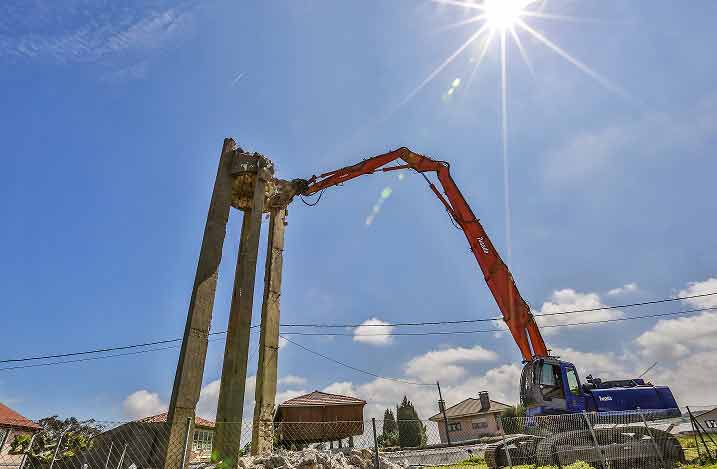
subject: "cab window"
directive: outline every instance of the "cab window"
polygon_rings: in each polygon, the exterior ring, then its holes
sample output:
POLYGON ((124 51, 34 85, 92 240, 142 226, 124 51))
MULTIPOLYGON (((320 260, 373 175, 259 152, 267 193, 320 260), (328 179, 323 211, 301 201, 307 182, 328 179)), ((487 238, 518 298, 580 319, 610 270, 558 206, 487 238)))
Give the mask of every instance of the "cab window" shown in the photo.
POLYGON ((540 376, 540 385, 542 392, 544 398, 549 399, 557 398, 560 399, 565 399, 562 383, 560 365, 543 364, 540 376))
POLYGON ((581 395, 580 388, 578 378, 575 369, 569 367, 566 371, 568 387, 571 394, 576 395, 581 395))

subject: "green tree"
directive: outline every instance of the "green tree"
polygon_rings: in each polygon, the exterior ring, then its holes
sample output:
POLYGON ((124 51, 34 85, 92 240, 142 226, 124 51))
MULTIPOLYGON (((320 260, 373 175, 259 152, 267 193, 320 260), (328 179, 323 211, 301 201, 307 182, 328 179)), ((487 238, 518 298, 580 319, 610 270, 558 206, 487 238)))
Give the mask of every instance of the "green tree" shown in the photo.
POLYGON ((11 443, 10 447, 12 454, 27 454, 30 462, 38 465, 49 464, 55 456, 58 461, 74 457, 92 445, 92 438, 103 430, 102 426, 97 424, 94 420, 81 421, 73 417, 60 420, 57 416, 51 416, 37 421, 41 428, 36 434, 34 440, 27 434, 18 434, 11 443))
POLYGON ((386 409, 383 420, 382 434, 377 438, 379 446, 384 447, 393 447, 399 445, 399 439, 398 428, 394 414, 391 409, 386 409))
POLYGON ((390 409, 386 409, 384 415, 382 432, 385 434, 388 433, 393 433, 398 431, 396 420, 393 411, 390 409))
POLYGON ((506 434, 513 434, 522 433, 524 430, 524 418, 526 414, 526 408, 520 404, 506 408, 501 415, 501 423, 506 434))
POLYGON ((412 403, 411 403, 405 395, 397 411, 397 422, 399 437, 399 442, 401 447, 420 447, 425 445, 427 441, 426 431, 426 427, 421 421, 412 403))

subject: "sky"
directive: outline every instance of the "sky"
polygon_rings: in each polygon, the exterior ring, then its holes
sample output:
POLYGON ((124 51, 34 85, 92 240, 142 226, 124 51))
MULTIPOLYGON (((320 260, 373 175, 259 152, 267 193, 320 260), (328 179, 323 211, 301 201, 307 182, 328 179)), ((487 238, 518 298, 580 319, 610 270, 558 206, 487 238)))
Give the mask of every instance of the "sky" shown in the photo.
MULTIPOLYGON (((440 67, 481 25, 467 22, 475 10, 426 0, 312 1, 204 1, 8 0, 0 6, 0 104, 1 113, 0 230, 1 360, 181 338, 219 152, 225 137, 233 137, 242 148, 270 156, 282 178, 307 178, 401 146, 450 163, 452 175, 511 269, 521 292, 535 312, 553 312, 717 292, 717 246, 714 193, 717 110, 715 2, 623 2, 548 0, 542 12, 571 18, 524 18, 529 25, 580 62, 576 65, 530 34, 518 31, 529 63, 511 39, 506 48, 506 152, 509 160, 508 185, 503 158, 500 49, 493 43, 476 69, 484 42, 471 42, 446 67, 440 67)), ((516 403, 521 356, 509 335, 500 332, 450 335, 360 337, 367 331, 410 332, 418 329, 394 328, 389 323, 486 318, 500 314, 464 238, 453 226, 421 176, 393 172, 365 177, 326 191, 316 207, 295 200, 289 208, 281 302, 282 323, 383 324, 341 330, 345 336, 287 336, 301 345, 378 375, 429 384, 439 380, 449 405, 487 389, 495 400, 516 403)), ((581 371, 605 378, 635 377, 657 362, 645 378, 671 387, 681 405, 716 405, 717 375, 705 371, 717 348, 717 312, 707 312, 587 326, 544 328, 549 347, 581 371)), ((163 411, 169 399, 179 350, 173 349, 69 364, 0 370, 0 401, 31 418, 59 415, 122 421, 163 411)), ((322 359, 288 342, 280 349, 278 401, 316 390, 355 395, 367 400, 366 417, 378 416, 408 395, 423 419, 437 411, 435 388, 378 379, 322 359)), ((242 214, 231 213, 212 321, 213 332, 226 329, 242 214)), ((590 321, 717 306, 717 295, 648 306, 597 311, 560 319, 590 321)), ((224 344, 219 335, 210 341, 198 413, 214 417, 224 344)), ((250 416, 258 346, 252 338, 245 416, 250 416)), ((434 326, 420 331, 472 330, 470 326, 434 326)), ((255 293, 255 322, 259 317, 262 284, 255 293)))

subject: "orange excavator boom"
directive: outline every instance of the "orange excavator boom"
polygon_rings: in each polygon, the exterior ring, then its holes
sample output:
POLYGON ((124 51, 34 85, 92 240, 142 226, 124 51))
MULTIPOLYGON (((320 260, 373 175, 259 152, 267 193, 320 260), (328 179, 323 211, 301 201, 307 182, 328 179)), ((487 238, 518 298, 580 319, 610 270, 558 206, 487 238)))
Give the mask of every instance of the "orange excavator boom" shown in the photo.
POLYGON ((519 293, 510 271, 501 258, 484 229, 460 191, 450 174, 448 163, 435 160, 413 152, 405 147, 364 160, 360 163, 316 176, 312 176, 307 182, 302 194, 307 196, 366 174, 371 174, 377 171, 388 171, 404 169, 411 169, 423 175, 428 182, 430 188, 465 235, 484 276, 485 280, 522 355, 524 361, 530 361, 535 358, 548 356, 549 352, 528 305, 519 293), (435 172, 443 189, 443 193, 425 176, 425 172, 435 172), (403 164, 392 166, 385 166, 396 160, 402 160, 403 164))

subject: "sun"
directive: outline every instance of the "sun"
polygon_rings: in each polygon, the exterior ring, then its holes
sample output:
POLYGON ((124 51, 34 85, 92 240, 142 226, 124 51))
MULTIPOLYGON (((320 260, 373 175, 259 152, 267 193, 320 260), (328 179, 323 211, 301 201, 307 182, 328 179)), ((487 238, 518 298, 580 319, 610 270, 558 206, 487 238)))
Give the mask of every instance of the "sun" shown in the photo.
POLYGON ((527 8, 538 0, 484 0, 482 4, 478 4, 483 11, 483 15, 486 23, 493 31, 505 32, 507 30, 512 30, 521 19, 527 11, 527 8))

